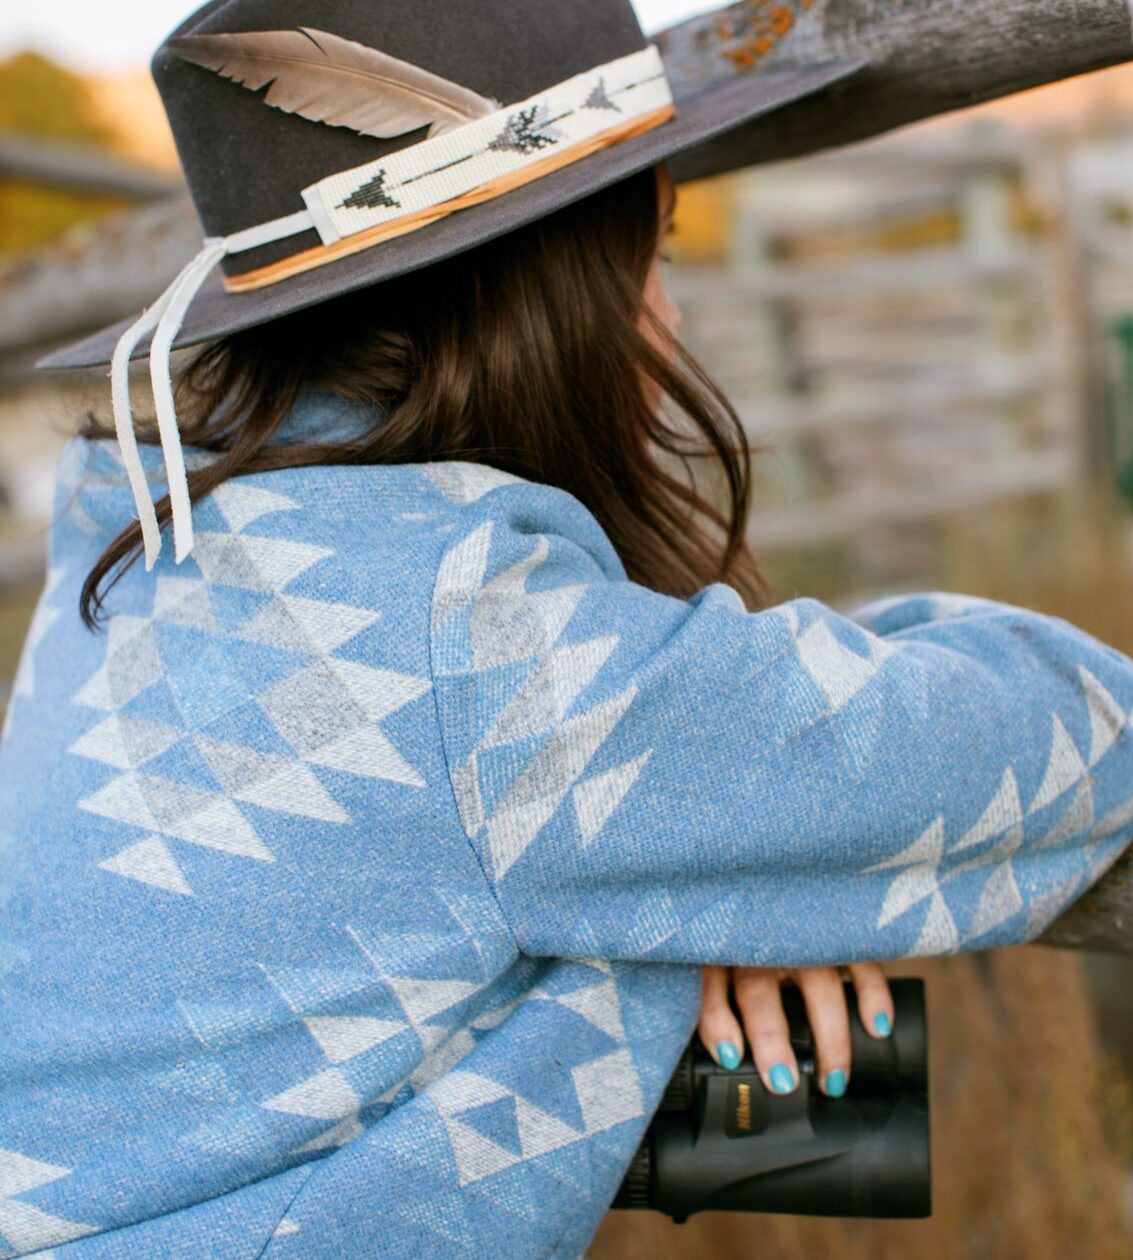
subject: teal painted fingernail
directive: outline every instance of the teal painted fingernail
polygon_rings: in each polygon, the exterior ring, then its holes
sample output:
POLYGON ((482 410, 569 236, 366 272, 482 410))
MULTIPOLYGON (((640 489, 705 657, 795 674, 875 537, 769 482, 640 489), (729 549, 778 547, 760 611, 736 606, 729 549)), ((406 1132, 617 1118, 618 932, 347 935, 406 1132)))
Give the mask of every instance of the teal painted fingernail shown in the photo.
POLYGON ((736 1048, 731 1041, 722 1041, 717 1043, 716 1049, 719 1060, 726 1069, 732 1070, 739 1066, 740 1057, 736 1048))
POLYGON ((883 1012, 875 1015, 874 1020, 874 1026, 876 1031, 883 1036, 889 1036, 891 1032, 891 1026, 889 1018, 887 1014, 883 1012))
POLYGON ((787 1065, 780 1063, 773 1066, 770 1073, 770 1080, 773 1091, 777 1094, 783 1094, 790 1093, 794 1088, 795 1083, 793 1073, 787 1065))
POLYGON ((835 1098, 843 1097, 846 1090, 846 1079, 845 1072, 839 1069, 828 1072, 825 1078, 825 1085, 828 1095, 835 1098))

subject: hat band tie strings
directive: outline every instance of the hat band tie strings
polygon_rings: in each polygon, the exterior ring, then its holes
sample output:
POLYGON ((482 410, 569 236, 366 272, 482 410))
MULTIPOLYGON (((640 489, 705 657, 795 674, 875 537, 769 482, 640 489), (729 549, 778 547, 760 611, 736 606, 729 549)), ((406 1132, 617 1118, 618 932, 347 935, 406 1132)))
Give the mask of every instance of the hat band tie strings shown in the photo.
POLYGON ((161 532, 135 435, 129 387, 129 365, 135 349, 148 333, 154 332, 150 355, 151 384, 172 510, 176 563, 181 563, 193 550, 191 503, 175 408, 170 361, 172 347, 191 303, 212 270, 223 257, 291 236, 311 226, 310 215, 305 211, 221 238, 206 238, 202 249, 182 270, 162 295, 119 339, 112 358, 111 381, 116 434, 141 527, 147 572, 153 569, 162 548, 161 532))
POLYGON ((176 417, 170 360, 172 345, 193 299, 209 274, 228 251, 223 238, 207 238, 204 247, 174 284, 166 307, 159 320, 150 350, 150 369, 151 383, 171 505, 176 563, 180 564, 193 550, 193 531, 190 496, 182 447, 176 417))
POLYGON ((143 540, 147 572, 152 569, 161 550, 161 533, 134 431, 129 384, 129 368, 131 357, 139 342, 158 325, 168 308, 180 282, 194 265, 190 263, 170 286, 157 300, 122 336, 116 345, 111 364, 112 399, 116 434, 123 463, 133 495, 143 540))

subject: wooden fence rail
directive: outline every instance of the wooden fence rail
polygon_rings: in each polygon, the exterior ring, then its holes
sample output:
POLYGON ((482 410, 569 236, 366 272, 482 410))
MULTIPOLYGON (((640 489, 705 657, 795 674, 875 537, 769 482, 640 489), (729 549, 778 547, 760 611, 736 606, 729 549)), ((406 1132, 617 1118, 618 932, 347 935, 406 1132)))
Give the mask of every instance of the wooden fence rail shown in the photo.
POLYGON ((0 178, 24 181, 40 186, 88 193, 124 196, 133 200, 161 199, 174 193, 183 185, 181 180, 125 160, 94 147, 28 136, 9 131, 0 131, 0 178))
POLYGON ((845 84, 777 112, 672 162, 673 171, 690 178, 722 169, 799 156, 874 135, 928 117, 1133 59, 1133 21, 1128 0, 1079 0, 1041 4, 1038 0, 746 0, 676 25, 656 37, 677 92, 694 91, 745 73, 769 73, 788 66, 827 60, 868 60, 868 66, 845 84))

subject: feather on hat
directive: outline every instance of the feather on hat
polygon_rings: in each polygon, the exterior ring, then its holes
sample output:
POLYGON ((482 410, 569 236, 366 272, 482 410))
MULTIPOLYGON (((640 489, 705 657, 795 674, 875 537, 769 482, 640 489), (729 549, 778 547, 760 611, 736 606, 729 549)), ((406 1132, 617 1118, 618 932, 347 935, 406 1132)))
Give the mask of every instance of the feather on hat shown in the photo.
POLYGON ((364 136, 389 139, 427 125, 430 138, 500 109, 501 103, 403 60, 330 33, 305 27, 297 31, 262 31, 181 37, 170 41, 170 48, 181 57, 255 91, 270 85, 263 99, 266 104, 313 121, 346 127, 364 136))

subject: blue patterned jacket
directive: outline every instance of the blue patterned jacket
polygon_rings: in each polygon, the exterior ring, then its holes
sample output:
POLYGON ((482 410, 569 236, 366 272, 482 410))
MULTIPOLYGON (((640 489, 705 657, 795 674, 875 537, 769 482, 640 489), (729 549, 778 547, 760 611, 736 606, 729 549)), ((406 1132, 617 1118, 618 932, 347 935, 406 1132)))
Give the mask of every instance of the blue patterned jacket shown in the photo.
MULTIPOLYGON (((424 1257, 576 1258, 585 1251, 697 1019, 699 962, 805 965, 980 949, 1032 938, 1111 864, 1133 833, 1133 662, 1063 621, 992 602, 935 593, 888 599, 846 616, 805 597, 753 615, 723 583, 680 601, 630 583, 605 533, 575 497, 470 463, 304 469, 234 479, 196 507, 197 551, 184 565, 133 566, 109 595, 105 633, 88 634, 76 613, 83 576, 133 510, 115 444, 72 441, 62 459, 48 583, 24 652, 0 757, 0 1256, 66 1260, 359 1260, 424 1257)), ((291 418, 298 433, 370 420, 312 391, 291 418)))

